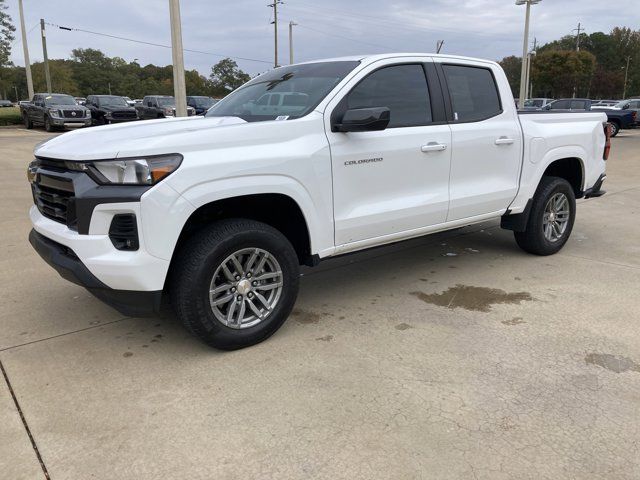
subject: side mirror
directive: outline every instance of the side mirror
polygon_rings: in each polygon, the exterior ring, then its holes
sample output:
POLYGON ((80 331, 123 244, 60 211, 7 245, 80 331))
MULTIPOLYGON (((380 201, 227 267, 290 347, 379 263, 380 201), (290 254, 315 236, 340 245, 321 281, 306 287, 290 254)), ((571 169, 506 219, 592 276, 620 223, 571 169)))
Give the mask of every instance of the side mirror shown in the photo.
POLYGON ((334 123, 332 126, 332 131, 337 132, 349 132, 378 131, 385 130, 390 122, 390 110, 386 107, 374 107, 370 108, 349 109, 343 115, 341 123, 334 123))

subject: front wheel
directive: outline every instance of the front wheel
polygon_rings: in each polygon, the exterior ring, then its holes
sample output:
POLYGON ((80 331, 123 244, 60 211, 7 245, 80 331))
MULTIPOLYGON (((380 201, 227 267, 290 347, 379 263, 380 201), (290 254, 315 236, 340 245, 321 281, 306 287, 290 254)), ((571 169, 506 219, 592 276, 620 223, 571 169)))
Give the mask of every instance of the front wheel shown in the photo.
POLYGON ((45 116, 44 123, 44 127, 47 132, 52 132, 54 131, 54 127, 52 125, 48 116, 45 116))
POLYGON ((26 129, 32 129, 33 127, 33 123, 26 113, 23 116, 23 122, 25 126, 26 129))
POLYGON ((524 250, 535 255, 549 255, 557 253, 564 246, 570 235, 575 221, 576 209, 575 195, 572 187, 565 179, 557 177, 547 176, 542 178, 534 198, 525 232, 514 232, 516 242, 524 250))
POLYGON ((218 222, 204 229, 185 243, 175 259, 172 274, 172 302, 178 317, 186 328, 208 344, 219 349, 230 350, 242 348, 261 342, 270 336, 282 325, 289 315, 297 297, 299 278, 299 265, 296 253, 289 241, 277 230, 265 224, 250 220, 233 219, 218 222))
POLYGON ((619 133, 620 129, 619 125, 615 122, 610 122, 611 130, 611 137, 615 137, 619 133))

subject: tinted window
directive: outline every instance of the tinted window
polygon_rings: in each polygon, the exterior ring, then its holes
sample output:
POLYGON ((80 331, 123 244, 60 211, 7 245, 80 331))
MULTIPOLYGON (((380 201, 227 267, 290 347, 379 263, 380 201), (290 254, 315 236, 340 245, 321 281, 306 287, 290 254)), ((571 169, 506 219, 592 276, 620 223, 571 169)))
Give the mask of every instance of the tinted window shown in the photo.
POLYGON ((497 87, 493 75, 489 69, 468 66, 448 65, 443 65, 454 113, 454 119, 463 122, 483 120, 499 114, 502 110, 497 87))
POLYGON ((587 102, 585 101, 572 101, 571 104, 571 109, 578 110, 585 110, 587 107, 587 102))
POLYGON ((568 100, 560 100, 553 102, 550 107, 552 109, 569 109, 570 107, 570 101, 568 100))
POLYGON ((234 116, 239 117, 249 122, 273 120, 279 117, 289 119, 299 118, 311 112, 330 91, 351 71, 357 66, 359 62, 349 61, 336 61, 334 62, 321 62, 288 66, 275 69, 257 77, 230 94, 210 108, 207 113, 206 117, 225 116, 234 116), (285 105, 279 103, 279 94, 300 94, 299 100, 305 99, 305 104, 285 105), (263 94, 277 94, 278 102, 275 106, 266 108, 263 105, 263 94))
POLYGON ((352 109, 374 107, 386 107, 390 109, 390 128, 426 125, 432 121, 430 99, 425 74, 421 65, 399 65, 380 69, 369 75, 354 88, 348 95, 346 109, 352 109))

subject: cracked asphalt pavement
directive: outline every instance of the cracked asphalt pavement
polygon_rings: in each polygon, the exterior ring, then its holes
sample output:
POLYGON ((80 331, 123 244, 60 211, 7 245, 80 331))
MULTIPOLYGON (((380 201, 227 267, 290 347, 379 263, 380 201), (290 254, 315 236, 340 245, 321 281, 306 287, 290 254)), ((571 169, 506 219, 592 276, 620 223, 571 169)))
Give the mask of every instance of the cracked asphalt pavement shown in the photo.
POLYGON ((573 236, 559 255, 541 258, 519 251, 510 233, 491 222, 328 261, 304 272, 295 313, 275 336, 258 346, 235 352, 213 351, 186 333, 167 310, 156 318, 124 318, 80 288, 63 280, 37 256, 26 240, 30 228, 27 211, 32 201, 25 173, 35 144, 49 137, 43 131, 0 128, 2 215, 0 326, 0 478, 5 479, 321 479, 575 479, 638 480, 640 468, 640 130, 623 132, 613 140, 605 197, 580 201, 573 236))

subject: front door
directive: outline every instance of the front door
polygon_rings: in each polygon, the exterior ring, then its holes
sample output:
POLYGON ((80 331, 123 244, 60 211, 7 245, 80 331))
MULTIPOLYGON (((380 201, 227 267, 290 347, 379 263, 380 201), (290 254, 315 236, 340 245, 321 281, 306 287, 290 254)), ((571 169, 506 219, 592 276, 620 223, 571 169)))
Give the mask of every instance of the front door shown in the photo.
POLYGON ((339 115, 348 109, 375 107, 389 107, 392 119, 384 131, 351 132, 345 133, 327 131, 330 144, 333 170, 335 241, 337 246, 383 237, 442 223, 446 220, 449 198, 448 191, 451 148, 451 132, 447 123, 435 124, 432 109, 432 102, 423 64, 418 62, 382 66, 374 64, 353 80, 353 85, 334 108, 327 108, 328 114, 339 115))

